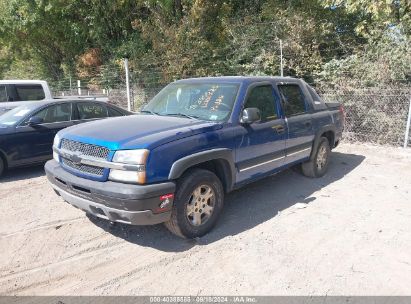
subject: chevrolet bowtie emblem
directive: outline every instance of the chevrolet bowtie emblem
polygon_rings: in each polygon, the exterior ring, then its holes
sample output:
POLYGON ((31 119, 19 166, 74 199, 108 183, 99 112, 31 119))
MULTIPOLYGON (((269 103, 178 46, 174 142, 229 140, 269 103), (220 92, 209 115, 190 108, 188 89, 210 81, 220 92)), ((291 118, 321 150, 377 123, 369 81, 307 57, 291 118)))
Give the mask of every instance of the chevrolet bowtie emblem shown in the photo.
POLYGON ((69 158, 73 163, 77 165, 82 163, 81 162, 82 157, 81 159, 80 154, 76 153, 75 154, 71 154, 69 158))

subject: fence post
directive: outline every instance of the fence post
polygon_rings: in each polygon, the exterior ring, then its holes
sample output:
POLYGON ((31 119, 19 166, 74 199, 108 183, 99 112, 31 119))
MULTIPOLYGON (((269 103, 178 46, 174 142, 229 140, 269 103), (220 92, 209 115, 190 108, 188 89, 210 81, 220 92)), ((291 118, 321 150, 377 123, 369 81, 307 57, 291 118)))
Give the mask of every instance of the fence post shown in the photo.
POLYGON ((124 58, 125 71, 126 75, 126 87, 127 99, 128 111, 131 111, 131 103, 130 90, 129 77, 129 73, 128 58, 124 58))
POLYGON ((77 80, 77 83, 78 95, 81 95, 81 81, 79 80, 77 80))
POLYGON ((280 38, 280 72, 282 78, 283 76, 283 54, 282 41, 280 38))
POLYGON ((70 93, 69 95, 72 95, 72 80, 71 75, 70 73, 69 79, 70 93))
POLYGON ((404 144, 404 148, 407 148, 410 134, 409 131, 410 133, 411 116, 411 96, 410 94, 409 103, 409 108, 408 112, 406 128, 405 133, 404 144))

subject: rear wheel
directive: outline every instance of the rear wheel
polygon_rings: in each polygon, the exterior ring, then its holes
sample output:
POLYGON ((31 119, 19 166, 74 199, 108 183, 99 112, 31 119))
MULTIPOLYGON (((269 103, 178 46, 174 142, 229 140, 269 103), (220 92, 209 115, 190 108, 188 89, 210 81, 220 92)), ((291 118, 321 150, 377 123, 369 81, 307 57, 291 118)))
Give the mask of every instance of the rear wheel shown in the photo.
POLYGON ((171 218, 165 225, 172 233, 184 238, 190 238, 201 237, 210 231, 215 225, 223 207, 224 192, 220 181, 216 175, 208 170, 198 169, 194 169, 185 174, 178 182, 171 218))
POLYGON ((327 171, 329 162, 329 159, 331 151, 328 139, 322 136, 319 142, 318 146, 312 159, 307 162, 303 163, 301 167, 304 175, 310 177, 320 177, 324 175, 327 171))

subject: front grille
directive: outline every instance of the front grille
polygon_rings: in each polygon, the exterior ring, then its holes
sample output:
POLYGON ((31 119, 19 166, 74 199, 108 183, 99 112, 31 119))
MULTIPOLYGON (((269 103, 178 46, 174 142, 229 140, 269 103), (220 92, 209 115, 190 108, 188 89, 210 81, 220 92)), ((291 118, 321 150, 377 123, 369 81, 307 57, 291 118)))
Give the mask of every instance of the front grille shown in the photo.
POLYGON ((88 144, 83 143, 66 139, 62 139, 61 144, 61 148, 70 151, 75 152, 79 152, 80 154, 88 156, 106 160, 108 156, 109 152, 109 149, 100 146, 88 144))
MULTIPOLYGON (((106 160, 110 151, 107 148, 95 145, 88 144, 70 140, 66 139, 62 139, 60 148, 71 152, 75 152, 81 155, 92 157, 97 159, 106 160)), ((79 163, 75 163, 69 159, 62 157, 61 160, 63 165, 87 174, 102 177, 104 173, 104 168, 87 165, 79 163)))
POLYGON ((81 164, 77 164, 68 159, 64 158, 61 159, 63 164, 69 167, 85 173, 94 175, 99 176, 103 176, 104 168, 97 167, 81 164))

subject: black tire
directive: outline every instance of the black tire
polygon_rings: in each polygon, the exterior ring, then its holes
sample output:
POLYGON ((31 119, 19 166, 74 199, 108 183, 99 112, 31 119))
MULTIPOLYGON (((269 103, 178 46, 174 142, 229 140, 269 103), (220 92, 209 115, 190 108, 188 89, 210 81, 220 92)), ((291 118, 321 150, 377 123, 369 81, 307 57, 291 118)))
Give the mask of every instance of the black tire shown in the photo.
POLYGON ((322 177, 326 173, 328 168, 330 155, 331 151, 328 139, 322 136, 315 151, 315 155, 308 161, 302 164, 301 169, 302 167, 302 172, 305 176, 310 177, 322 177), (324 157, 323 159, 322 154, 324 157))
POLYGON ((0 177, 2 176, 5 170, 5 166, 6 168, 4 161, 2 157, 0 155, 0 177))
POLYGON ((207 233, 214 227, 223 208, 224 194, 223 188, 220 180, 215 174, 207 170, 201 169, 194 169, 189 171, 178 180, 172 212, 171 218, 165 225, 173 234, 185 238, 194 238, 203 236, 207 233), (209 215, 204 212, 200 217, 200 224, 195 225, 193 216, 195 207, 197 216, 205 206, 209 211, 212 204, 212 210, 209 215), (213 191, 213 195, 205 201, 205 196, 208 192, 209 188, 213 191), (195 196, 194 191, 200 189, 200 196, 195 196), (189 216, 188 208, 192 208, 192 212, 189 216), (207 192, 201 193, 206 188, 207 192), (201 222, 204 218, 204 223, 201 222))

